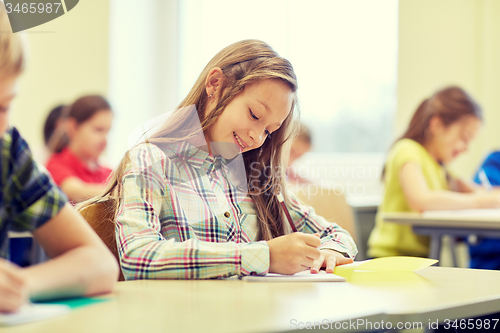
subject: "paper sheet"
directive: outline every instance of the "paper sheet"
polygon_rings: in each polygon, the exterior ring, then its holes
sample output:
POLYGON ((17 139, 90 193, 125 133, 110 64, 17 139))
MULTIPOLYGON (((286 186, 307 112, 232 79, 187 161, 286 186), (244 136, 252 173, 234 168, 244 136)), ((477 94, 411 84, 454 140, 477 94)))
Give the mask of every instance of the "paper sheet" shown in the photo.
POLYGON ((243 277, 242 280, 249 282, 344 282, 347 280, 345 278, 331 273, 326 273, 325 271, 321 271, 316 274, 312 274, 309 270, 305 270, 307 271, 300 272, 293 275, 286 275, 276 274, 270 273, 264 276, 254 276, 252 275, 243 277))
POLYGON ((47 319, 66 314, 70 312, 71 308, 66 305, 56 305, 34 304, 26 304, 21 307, 17 312, 8 314, 0 313, 0 326, 9 326, 14 325, 47 319))
POLYGON ((353 273, 374 272, 414 272, 437 263, 439 261, 433 259, 414 257, 396 256, 398 257, 388 257, 372 259, 339 266, 335 267, 334 273, 345 278, 349 281, 353 273))

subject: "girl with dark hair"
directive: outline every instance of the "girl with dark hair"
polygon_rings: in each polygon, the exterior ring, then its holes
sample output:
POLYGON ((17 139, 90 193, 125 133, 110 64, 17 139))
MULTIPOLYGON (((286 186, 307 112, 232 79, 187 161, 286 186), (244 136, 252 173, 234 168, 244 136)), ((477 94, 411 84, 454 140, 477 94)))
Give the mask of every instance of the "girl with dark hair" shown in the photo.
POLYGON ((56 152, 56 144, 58 144, 60 138, 64 131, 64 115, 65 105, 58 105, 51 110, 48 115, 45 121, 43 129, 43 133, 44 141, 43 145, 41 145, 32 149, 33 156, 36 161, 41 164, 45 165, 48 160, 53 153, 56 152))
POLYGON ((385 190, 383 201, 377 213, 376 225, 369 238, 369 257, 397 256, 397 255, 426 257, 429 253, 429 237, 414 234, 410 226, 387 222, 381 219, 381 214, 387 212, 420 212, 428 210, 447 210, 473 208, 487 208, 500 207, 500 195, 493 193, 489 193, 470 183, 452 176, 446 169, 446 165, 467 149, 471 140, 477 135, 482 123, 482 115, 481 108, 465 91, 458 87, 448 87, 437 92, 429 98, 423 101, 414 114, 407 130, 394 144, 389 152, 383 175, 385 190))
POLYGON ((56 182, 67 195, 70 200, 75 203, 91 198, 104 190, 106 181, 112 170, 99 164, 98 159, 107 144, 107 135, 110 130, 113 116, 110 105, 106 99, 96 94, 79 98, 70 107, 65 119, 65 133, 59 137, 54 146, 56 152, 52 155, 47 163, 47 167, 56 182))
POLYGON ((297 80, 291 64, 264 42, 256 40, 243 40, 224 48, 207 65, 189 93, 169 119, 149 138, 130 150, 115 171, 108 188, 102 195, 82 205, 83 206, 107 197, 116 199, 116 234, 121 266, 125 279, 196 279, 268 273, 292 274, 308 269, 315 273, 322 267, 332 273, 335 266, 352 262, 357 250, 351 236, 336 224, 317 216, 311 208, 300 204, 285 188, 285 168, 289 150, 288 143, 294 132, 293 118, 296 107, 297 80), (283 195, 294 225, 299 232, 293 233, 277 198, 279 191, 283 195))
POLYGON ((44 126, 43 132, 44 138, 44 142, 47 147, 51 147, 53 144, 50 143, 54 140, 54 135, 61 124, 64 114, 63 114, 65 106, 63 105, 58 105, 51 110, 45 121, 44 126))

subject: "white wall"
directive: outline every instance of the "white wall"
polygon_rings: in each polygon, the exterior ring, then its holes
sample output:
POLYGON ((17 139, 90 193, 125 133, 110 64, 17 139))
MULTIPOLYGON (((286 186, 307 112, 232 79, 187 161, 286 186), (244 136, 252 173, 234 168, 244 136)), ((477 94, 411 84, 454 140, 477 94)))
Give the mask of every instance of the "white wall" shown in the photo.
POLYGON ((114 104, 116 116, 110 136, 108 157, 113 164, 118 163, 127 149, 128 136, 135 128, 153 117, 173 108, 178 104, 177 95, 177 47, 178 43, 177 24, 177 0, 163 1, 142 1, 139 6, 137 1, 131 0, 112 0, 110 8, 110 35, 109 95, 114 104))

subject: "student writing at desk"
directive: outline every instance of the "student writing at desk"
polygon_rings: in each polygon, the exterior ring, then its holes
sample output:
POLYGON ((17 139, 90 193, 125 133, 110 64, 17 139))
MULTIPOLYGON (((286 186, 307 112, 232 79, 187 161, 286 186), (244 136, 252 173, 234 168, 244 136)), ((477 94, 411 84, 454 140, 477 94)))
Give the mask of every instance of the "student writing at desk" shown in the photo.
POLYGON ((290 140, 294 129, 291 125, 295 112, 297 81, 291 64, 262 41, 247 40, 232 44, 221 51, 208 63, 188 95, 167 121, 143 143, 130 150, 115 172, 106 194, 117 198, 116 233, 122 271, 126 279, 195 279, 269 273, 293 274, 309 268, 315 273, 323 266, 331 273, 337 264, 351 263, 356 253, 356 248, 350 235, 336 224, 317 216, 311 208, 300 205, 294 197, 284 191, 286 142, 290 140), (298 232, 292 234, 276 197, 276 191, 283 194, 298 232))
POLYGON ((12 33, 3 1, 0 6, 0 181, 0 312, 13 312, 28 301, 29 297, 44 298, 97 294, 111 291, 118 275, 118 268, 112 255, 79 214, 68 204, 65 196, 53 182, 48 174, 41 170, 34 161, 26 142, 15 128, 8 125, 8 115, 10 104, 16 93, 16 84, 25 64, 25 60, 19 35, 12 33), (18 231, 31 231, 36 239, 53 259, 45 263, 21 269, 8 261, 8 234, 9 230, 18 231))
POLYGON ((500 195, 496 193, 488 193, 484 189, 452 176, 446 169, 446 165, 460 154, 467 150, 469 143, 477 134, 482 124, 482 114, 479 106, 463 89, 456 87, 449 87, 436 92, 433 96, 422 102, 416 111, 404 135, 394 143, 389 152, 383 175, 385 186, 384 198, 376 216, 376 225, 370 236, 368 256, 379 257, 403 255, 427 257, 429 252, 429 237, 414 234, 410 226, 386 222, 381 219, 381 214, 387 212, 421 212, 427 210, 443 210, 473 208, 489 208, 500 207, 500 195))

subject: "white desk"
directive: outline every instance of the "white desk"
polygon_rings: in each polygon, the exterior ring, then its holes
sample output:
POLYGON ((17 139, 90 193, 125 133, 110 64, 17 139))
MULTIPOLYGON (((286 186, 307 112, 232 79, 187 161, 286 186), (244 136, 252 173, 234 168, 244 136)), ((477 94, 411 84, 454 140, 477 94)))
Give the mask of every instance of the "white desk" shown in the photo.
POLYGON ((434 259, 439 259, 439 255, 441 247, 441 240, 443 235, 448 235, 456 237, 466 237, 472 234, 479 236, 493 238, 497 237, 500 238, 500 217, 482 216, 475 216, 468 214, 461 215, 455 214, 448 216, 426 216, 416 213, 383 213, 383 219, 389 222, 412 225, 415 233, 431 236, 431 244, 430 257, 434 259))
MULTIPOLYGON (((422 322, 425 328, 429 321, 472 317, 500 311, 500 272, 438 267, 429 267, 417 273, 407 273, 402 277, 396 274, 366 275, 367 279, 343 283, 252 283, 235 280, 175 281, 142 281, 120 282, 109 301, 78 309, 65 316, 44 321, 0 330, 2 333, 105 332, 221 332, 286 332, 298 328, 299 323, 333 321, 344 321, 360 319, 373 323, 390 322, 394 329, 398 323, 422 322)), ((366 329, 365 325, 359 326, 358 331, 366 329)))

